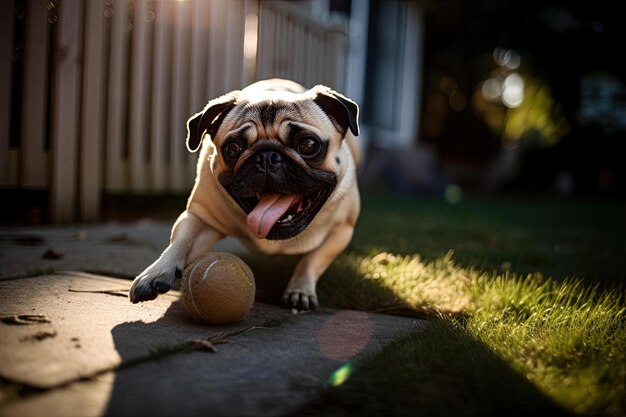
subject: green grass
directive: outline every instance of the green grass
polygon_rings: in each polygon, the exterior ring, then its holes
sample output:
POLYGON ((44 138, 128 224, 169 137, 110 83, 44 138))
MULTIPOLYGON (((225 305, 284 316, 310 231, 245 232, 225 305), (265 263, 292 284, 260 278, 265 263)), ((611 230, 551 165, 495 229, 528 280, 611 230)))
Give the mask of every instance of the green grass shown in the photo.
MULTIPOLYGON (((323 305, 430 318, 427 326, 401 336, 378 354, 343 370, 348 377, 342 384, 326 386, 319 401, 300 413, 314 415, 407 415, 416 416, 553 415, 568 414, 596 416, 626 416, 626 319, 625 304, 626 239, 625 206, 620 202, 492 200, 465 200, 455 206, 436 199, 400 200, 386 198, 367 198, 351 247, 332 266, 319 282, 319 296, 323 305)), ((270 280, 286 281, 296 259, 287 257, 281 269, 251 260, 256 275, 265 278, 271 272, 270 280)))
POLYGON ((353 241, 352 250, 360 254, 370 255, 384 251, 403 255, 419 253, 423 259, 434 260, 453 250, 456 262, 464 266, 492 271, 507 269, 522 274, 538 272, 557 278, 577 276, 606 283, 624 282, 626 274, 626 219, 624 215, 626 204, 612 201, 598 202, 566 200, 465 200, 455 206, 438 199, 406 200, 371 198, 364 201, 362 214, 353 241))

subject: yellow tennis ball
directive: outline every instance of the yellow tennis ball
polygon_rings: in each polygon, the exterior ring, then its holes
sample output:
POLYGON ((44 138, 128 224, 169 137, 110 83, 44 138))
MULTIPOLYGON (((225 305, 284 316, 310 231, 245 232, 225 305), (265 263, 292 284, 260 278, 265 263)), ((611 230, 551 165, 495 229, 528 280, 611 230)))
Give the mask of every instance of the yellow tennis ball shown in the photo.
POLYGON ((232 254, 224 252, 212 252, 196 260, 185 268, 181 284, 181 296, 188 311, 195 317, 213 324, 227 324, 241 320, 247 315, 253 306, 255 295, 255 280, 252 272, 246 263, 238 257, 232 254))

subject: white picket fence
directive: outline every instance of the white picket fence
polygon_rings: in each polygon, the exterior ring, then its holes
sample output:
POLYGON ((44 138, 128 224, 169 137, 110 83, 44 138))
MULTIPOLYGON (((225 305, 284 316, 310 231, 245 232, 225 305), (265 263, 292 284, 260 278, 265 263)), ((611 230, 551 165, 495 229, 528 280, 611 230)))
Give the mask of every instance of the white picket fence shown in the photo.
POLYGON ((341 91, 345 83, 348 39, 345 25, 329 24, 313 19, 301 8, 288 2, 260 0, 3 0, 0 10, 2 26, 0 76, 0 188, 46 189, 50 191, 50 210, 52 222, 89 221, 98 220, 103 194, 187 194, 192 186, 197 155, 188 153, 185 148, 186 120, 210 99, 259 79, 274 77, 291 78, 309 87, 322 82, 341 91), (23 33, 23 42, 17 46, 12 33, 23 33), (14 94, 21 94, 17 107, 14 94))

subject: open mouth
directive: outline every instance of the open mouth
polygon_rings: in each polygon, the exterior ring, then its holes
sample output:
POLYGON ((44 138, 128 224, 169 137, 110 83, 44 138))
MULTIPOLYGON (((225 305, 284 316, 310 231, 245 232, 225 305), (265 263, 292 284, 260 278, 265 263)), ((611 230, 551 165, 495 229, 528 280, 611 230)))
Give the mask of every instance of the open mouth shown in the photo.
POLYGON ((257 152, 240 164, 239 168, 219 174, 218 180, 224 189, 240 207, 247 216, 247 225, 250 233, 258 239, 283 240, 292 238, 303 232, 315 218, 334 191, 338 183, 336 174, 327 170, 311 167, 302 162, 295 161, 282 153, 282 160, 268 167, 256 160, 254 156, 265 152, 266 148, 261 148, 257 152))
POLYGON ((330 194, 331 189, 323 188, 314 193, 305 195, 284 194, 276 192, 267 192, 259 193, 254 197, 235 199, 246 213, 248 226, 251 232, 259 239, 280 240, 288 239, 301 233, 309 224, 322 207, 330 194))

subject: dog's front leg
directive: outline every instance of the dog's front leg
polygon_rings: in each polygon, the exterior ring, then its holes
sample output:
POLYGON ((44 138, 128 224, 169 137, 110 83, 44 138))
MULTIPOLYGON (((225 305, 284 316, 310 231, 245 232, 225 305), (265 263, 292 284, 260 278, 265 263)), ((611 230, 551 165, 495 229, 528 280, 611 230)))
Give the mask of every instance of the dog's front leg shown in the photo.
POLYGON ((218 240, 223 236, 206 225, 199 217, 185 210, 178 218, 173 226, 169 245, 157 260, 135 278, 129 291, 130 302, 136 303, 155 299, 159 294, 169 291, 175 279, 181 277, 189 258, 196 257, 203 251, 209 251, 218 240))
POLYGON ((317 281, 327 268, 348 245, 352 238, 354 227, 350 224, 346 223, 334 229, 334 230, 319 247, 304 256, 297 265, 292 276, 287 285, 282 297, 282 303, 287 306, 300 310, 307 310, 317 308, 319 304, 316 292, 317 281))

